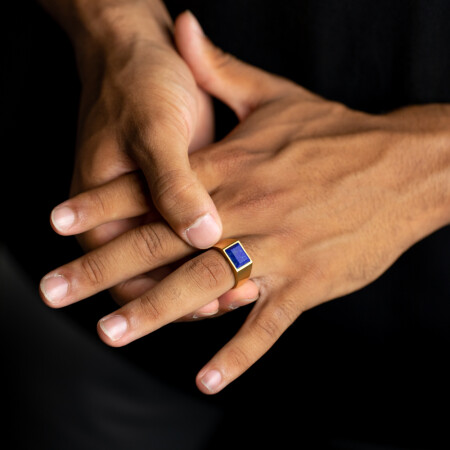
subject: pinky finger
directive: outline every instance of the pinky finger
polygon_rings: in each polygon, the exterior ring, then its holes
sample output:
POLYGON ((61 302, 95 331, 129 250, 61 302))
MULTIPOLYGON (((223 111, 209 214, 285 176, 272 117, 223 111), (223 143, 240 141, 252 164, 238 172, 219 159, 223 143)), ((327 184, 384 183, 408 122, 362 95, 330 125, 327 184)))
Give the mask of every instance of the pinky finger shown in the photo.
POLYGON ((241 375, 269 350, 282 334, 300 314, 289 300, 272 302, 270 298, 262 303, 257 303, 244 324, 238 332, 199 372, 196 379, 196 384, 200 391, 206 394, 216 394, 241 375))

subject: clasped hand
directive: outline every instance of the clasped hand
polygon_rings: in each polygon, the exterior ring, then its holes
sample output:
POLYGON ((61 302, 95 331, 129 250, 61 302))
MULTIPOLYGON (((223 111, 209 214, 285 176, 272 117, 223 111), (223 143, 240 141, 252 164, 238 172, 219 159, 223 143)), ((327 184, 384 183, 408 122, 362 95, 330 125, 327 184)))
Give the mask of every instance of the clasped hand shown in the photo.
POLYGON ((208 145, 190 155, 191 168, 213 200, 223 222, 223 236, 240 239, 254 261, 251 279, 238 289, 232 289, 234 279, 229 266, 220 253, 209 249, 193 258, 194 250, 161 217, 150 201, 147 187, 139 171, 127 173, 75 196, 58 207, 71 209, 75 218, 69 228, 56 230, 65 235, 77 235, 110 222, 139 217, 140 224, 47 275, 41 283, 42 298, 51 307, 64 307, 109 288, 122 307, 99 321, 98 331, 102 340, 112 346, 123 346, 174 321, 217 316, 254 301, 254 305, 238 333, 201 369, 197 377, 197 385, 204 393, 216 393, 238 377, 268 350, 301 313, 321 303, 344 295, 367 285, 387 269, 403 251, 432 230, 418 219, 413 227, 411 219, 420 206, 412 201, 411 176, 407 169, 400 171, 405 157, 405 130, 410 128, 411 117, 405 118, 402 113, 384 116, 374 116, 355 111, 315 95, 292 82, 250 66, 222 52, 203 36, 191 14, 182 14, 175 25, 184 32, 176 34, 178 50, 190 68, 199 87, 229 105, 239 118, 239 125, 221 141, 208 145))

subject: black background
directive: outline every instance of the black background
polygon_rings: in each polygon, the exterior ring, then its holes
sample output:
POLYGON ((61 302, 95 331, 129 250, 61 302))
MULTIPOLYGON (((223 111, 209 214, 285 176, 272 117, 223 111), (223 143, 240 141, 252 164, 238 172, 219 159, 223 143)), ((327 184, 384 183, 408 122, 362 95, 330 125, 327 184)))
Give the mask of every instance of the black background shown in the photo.
MULTIPOLYGON (((229 412, 213 448, 225 448, 239 443, 252 445, 278 443, 279 448, 295 447, 304 448, 359 448, 355 442, 406 448, 448 448, 448 428, 450 321, 450 231, 448 226, 408 250, 382 277, 361 291, 321 306, 302 315, 263 359, 222 393, 208 400, 223 406, 229 412)), ((404 105, 450 101, 450 3, 444 0, 418 1, 321 0, 270 2, 258 1, 212 1, 166 2, 173 16, 188 7, 197 15, 209 36, 226 50, 255 65, 290 78, 316 93, 368 112, 382 113, 404 105)), ((1 131, 2 159, 2 239, 37 286, 41 276, 82 253, 74 239, 58 237, 51 229, 48 220, 51 209, 68 196, 75 141, 79 86, 72 49, 61 28, 32 2, 10 2, 2 12, 2 122, 1 131)), ((193 324, 173 324, 116 352, 133 363, 195 394, 194 379, 197 370, 233 335, 248 313, 247 307, 221 318, 193 324)), ((115 307, 106 293, 54 313, 69 317, 96 340, 96 321, 115 307)), ((217 136, 224 135, 236 121, 223 105, 217 104, 217 136)), ((11 335, 11 346, 16 339, 28 338, 11 335)))

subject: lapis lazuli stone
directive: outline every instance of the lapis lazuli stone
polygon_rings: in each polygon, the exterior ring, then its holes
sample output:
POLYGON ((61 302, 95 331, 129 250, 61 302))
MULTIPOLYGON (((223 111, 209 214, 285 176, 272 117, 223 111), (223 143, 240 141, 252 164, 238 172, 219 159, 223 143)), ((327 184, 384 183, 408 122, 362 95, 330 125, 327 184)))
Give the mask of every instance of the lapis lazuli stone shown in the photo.
POLYGON ((236 269, 238 269, 242 267, 251 261, 250 259, 240 244, 241 243, 237 243, 226 249, 225 250, 226 253, 232 262, 236 269))

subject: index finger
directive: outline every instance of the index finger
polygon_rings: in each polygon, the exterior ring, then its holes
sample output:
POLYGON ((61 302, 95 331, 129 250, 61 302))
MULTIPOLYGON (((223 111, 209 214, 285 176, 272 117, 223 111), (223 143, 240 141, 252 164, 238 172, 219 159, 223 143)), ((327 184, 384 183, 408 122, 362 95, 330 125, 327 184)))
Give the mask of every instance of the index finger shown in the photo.
POLYGON ((134 228, 75 260, 64 265, 47 274, 40 283, 40 289, 43 300, 51 307, 63 307, 91 296, 136 276, 178 260, 190 254, 194 250, 184 242, 163 222, 156 222, 134 228))

